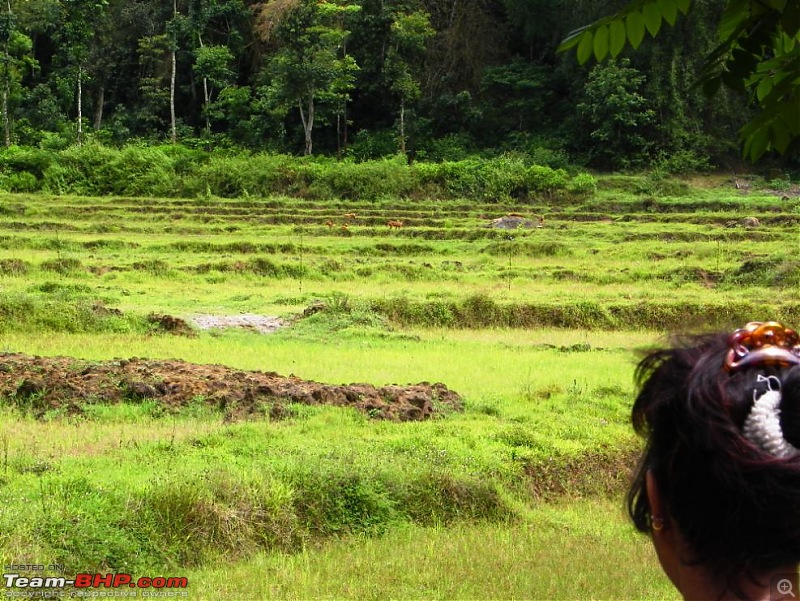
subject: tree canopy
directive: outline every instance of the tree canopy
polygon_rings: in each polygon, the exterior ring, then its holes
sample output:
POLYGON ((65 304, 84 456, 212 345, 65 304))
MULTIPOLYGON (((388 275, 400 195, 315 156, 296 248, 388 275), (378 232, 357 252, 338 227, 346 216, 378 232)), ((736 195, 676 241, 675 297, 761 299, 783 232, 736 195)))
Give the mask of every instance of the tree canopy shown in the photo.
POLYGON ((737 155, 737 130, 754 127, 747 153, 754 158, 769 149, 789 150, 799 126, 785 107, 796 78, 788 76, 796 50, 787 36, 777 52, 752 33, 757 17, 790 32, 790 3, 766 2, 782 10, 778 19, 766 8, 756 15, 750 1, 735 0, 636 0, 614 15, 604 17, 605 0, 171 0, 10 0, 0 11, 0 73, 5 143, 59 149, 83 140, 108 144, 179 142, 197 148, 241 148, 305 154, 332 154, 357 160, 403 154, 410 160, 436 160, 515 153, 556 168, 569 163, 604 168, 720 164, 737 155), (726 28, 762 42, 751 48, 744 37, 727 53, 717 31, 726 28), (742 90, 758 100, 764 110, 755 115, 748 97, 730 92, 738 73, 742 90), (594 24, 576 31, 561 48, 576 47, 580 61, 558 51, 559 42, 585 22, 594 24), (726 84, 712 100, 702 94, 697 81, 726 84), (585 64, 590 57, 615 59, 615 63, 585 64), (743 17, 730 6, 748 6, 743 17))
MULTIPOLYGON (((790 147, 796 147, 800 138, 800 32, 800 3, 796 0, 727 0, 717 27, 717 44, 707 52, 698 80, 705 93, 711 95, 724 85, 735 91, 748 94, 759 110, 740 131, 746 157, 756 160, 769 150, 785 153, 790 147)), ((561 44, 560 51, 575 47, 579 63, 585 63, 592 57, 601 62, 608 56, 617 57, 628 44, 635 49, 640 46, 647 32, 655 38, 664 22, 674 26, 680 13, 690 15, 691 0, 633 0, 618 11, 572 32, 561 44)))

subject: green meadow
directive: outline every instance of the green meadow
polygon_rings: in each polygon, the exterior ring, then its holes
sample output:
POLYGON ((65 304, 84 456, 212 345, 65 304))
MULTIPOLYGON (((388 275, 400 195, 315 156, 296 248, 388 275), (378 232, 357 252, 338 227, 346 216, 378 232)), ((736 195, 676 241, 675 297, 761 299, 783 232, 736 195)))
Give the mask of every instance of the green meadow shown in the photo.
POLYGON ((131 358, 167 358, 296 376, 330 384, 364 382, 376 385, 442 382, 462 396, 464 411, 440 411, 423 423, 382 421, 348 408, 294 405, 280 419, 262 415, 231 422, 202 398, 175 411, 148 397, 110 406, 100 398, 79 399, 80 413, 38 406, 35 398, 7 395, 0 414, 0 554, 4 564, 62 564, 67 576, 80 572, 125 572, 140 576, 187 576, 192 599, 675 599, 646 537, 635 533, 625 517, 623 497, 640 448, 628 425, 637 356, 671 331, 734 327, 757 318, 798 323, 800 203, 765 184, 738 191, 724 176, 694 181, 615 176, 599 179, 597 193, 589 199, 542 198, 529 203, 410 200, 320 201, 284 197, 175 199, 4 194, 0 199, 0 352, 104 361, 131 358), (288 324, 272 334, 226 329, 201 330, 192 325, 197 315, 231 316, 246 313, 279 316, 288 324), (530 227, 496 229, 491 220, 518 212, 530 227), (159 315, 184 319, 192 334, 166 331, 159 315))

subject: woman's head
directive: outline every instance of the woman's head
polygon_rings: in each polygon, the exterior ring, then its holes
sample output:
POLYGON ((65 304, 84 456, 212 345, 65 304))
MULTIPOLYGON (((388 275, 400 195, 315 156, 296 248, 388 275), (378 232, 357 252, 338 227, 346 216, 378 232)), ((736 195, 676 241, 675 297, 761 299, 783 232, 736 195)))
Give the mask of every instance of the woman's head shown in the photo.
POLYGON ((792 457, 800 446, 800 340, 795 333, 774 322, 750 324, 737 332, 678 339, 671 348, 650 353, 640 363, 637 372, 639 391, 632 413, 633 426, 647 441, 642 461, 628 496, 628 510, 638 530, 650 532, 653 517, 647 489, 647 472, 656 481, 662 510, 679 531, 688 551, 682 561, 703 566, 729 585, 744 573, 754 576, 800 561, 800 457, 792 457))

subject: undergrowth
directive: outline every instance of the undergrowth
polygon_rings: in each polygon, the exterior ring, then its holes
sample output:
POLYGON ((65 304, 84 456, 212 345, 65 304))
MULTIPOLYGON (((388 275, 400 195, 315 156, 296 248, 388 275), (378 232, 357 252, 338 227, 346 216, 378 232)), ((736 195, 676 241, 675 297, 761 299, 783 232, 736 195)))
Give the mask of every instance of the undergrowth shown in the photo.
POLYGON ((297 551, 332 537, 380 534, 401 525, 444 526, 457 522, 521 520, 525 505, 543 498, 618 495, 626 484, 626 466, 632 465, 634 450, 629 443, 595 452, 563 454, 525 440, 521 425, 481 424, 460 417, 454 425, 419 424, 413 430, 401 425, 374 425, 349 410, 301 407, 287 421, 219 425, 197 436, 184 428, 214 418, 182 415, 155 417, 148 411, 125 412, 125 418, 104 411, 80 422, 83 442, 67 443, 67 452, 55 458, 45 443, 24 447, 9 441, 8 432, 18 428, 49 428, 52 422, 36 426, 26 418, 4 413, 1 501, 7 509, 0 517, 4 537, 22 541, 22 548, 0 544, 4 562, 64 564, 66 572, 99 570, 141 573, 158 569, 198 566, 219 554, 238 559, 261 550, 297 551), (100 429, 106 423, 114 428, 135 427, 162 428, 162 439, 141 442, 126 437, 99 453, 76 452, 86 440, 100 441, 100 429), (169 436, 169 422, 164 420, 178 420, 169 436))

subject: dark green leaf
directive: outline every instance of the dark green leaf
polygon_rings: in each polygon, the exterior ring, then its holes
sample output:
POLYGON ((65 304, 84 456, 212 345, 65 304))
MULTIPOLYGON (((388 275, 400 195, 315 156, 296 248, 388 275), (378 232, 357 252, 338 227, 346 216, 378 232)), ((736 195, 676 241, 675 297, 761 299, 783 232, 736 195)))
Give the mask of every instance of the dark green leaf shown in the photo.
POLYGON ((732 54, 732 60, 729 61, 728 68, 731 74, 743 80, 747 79, 755 71, 758 64, 758 58, 753 55, 752 54, 741 49, 736 49, 732 54))
POLYGON ((781 17, 780 22, 786 34, 793 37, 800 31, 800 4, 796 1, 788 2, 781 17))
POLYGON ((572 48, 578 45, 582 38, 583 33, 586 31, 587 27, 582 27, 571 32, 561 43, 558 47, 557 52, 563 52, 572 48))
POLYGON ((750 5, 748 0, 730 0, 724 11, 718 26, 718 34, 721 41, 726 42, 731 41, 735 36, 734 34, 743 26, 750 15, 750 5))
POLYGON ((664 19, 670 25, 674 25, 677 18, 677 7, 676 3, 672 0, 657 0, 658 6, 664 19))
POLYGON ((676 4, 678 9, 685 15, 688 13, 690 6, 691 0, 676 0, 676 4))
POLYGON ((748 136, 745 141, 744 151, 745 157, 753 161, 755 161, 765 153, 769 144, 769 131, 768 127, 761 127, 748 136))
POLYGON ((637 11, 633 11, 627 15, 626 22, 626 27, 629 41, 634 49, 638 48, 644 38, 645 28, 643 14, 637 11))
POLYGON ((609 29, 605 25, 598 27, 594 34, 593 48, 595 57, 598 62, 603 60, 607 56, 609 48, 609 29))
POLYGON ((772 89, 773 85, 772 80, 769 76, 764 76, 761 80, 758 85, 756 91, 756 95, 759 101, 762 101, 769 93, 772 89))
POLYGON ((589 59, 593 51, 593 35, 591 31, 588 30, 583 33, 577 49, 577 58, 580 64, 585 64, 589 59))
POLYGON ((652 2, 644 5, 642 12, 647 29, 654 38, 656 36, 661 26, 662 18, 659 8, 655 3, 652 2))
POLYGON ((626 40, 625 23, 621 20, 616 20, 611 23, 609 30, 609 38, 610 52, 612 57, 616 58, 620 53, 624 47, 626 40))
POLYGON ((724 71, 721 76, 722 82, 728 87, 734 90, 740 91, 744 89, 744 83, 741 77, 738 75, 729 71, 724 71))
POLYGON ((783 154, 788 146, 791 140, 790 134, 786 125, 780 122, 780 120, 776 120, 770 128, 771 140, 772 145, 779 153, 783 154))
POLYGON ((787 129, 792 136, 796 136, 800 135, 800 110, 794 105, 790 103, 784 106, 781 112, 781 117, 787 128, 787 129))

